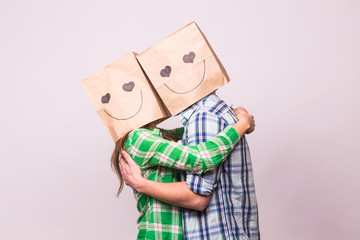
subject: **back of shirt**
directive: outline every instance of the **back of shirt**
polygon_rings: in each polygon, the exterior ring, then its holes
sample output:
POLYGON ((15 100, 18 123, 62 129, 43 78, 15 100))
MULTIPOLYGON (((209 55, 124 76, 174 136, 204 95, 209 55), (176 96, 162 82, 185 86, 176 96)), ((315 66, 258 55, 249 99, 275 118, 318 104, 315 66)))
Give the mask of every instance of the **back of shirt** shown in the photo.
MULTIPOLYGON (((250 154, 246 140, 244 136, 226 161, 214 171, 209 172, 201 175, 189 174, 185 176, 188 187, 197 194, 208 195, 212 194, 211 200, 207 208, 202 212, 186 209, 183 210, 183 226, 185 239, 245 239, 256 240, 260 239, 258 220, 258 212, 250 154)), ((185 128, 183 139, 183 143, 187 145, 195 145, 208 140, 215 136, 226 127, 234 124, 237 120, 234 114, 230 108, 214 94, 211 94, 181 113, 180 116, 185 128)))

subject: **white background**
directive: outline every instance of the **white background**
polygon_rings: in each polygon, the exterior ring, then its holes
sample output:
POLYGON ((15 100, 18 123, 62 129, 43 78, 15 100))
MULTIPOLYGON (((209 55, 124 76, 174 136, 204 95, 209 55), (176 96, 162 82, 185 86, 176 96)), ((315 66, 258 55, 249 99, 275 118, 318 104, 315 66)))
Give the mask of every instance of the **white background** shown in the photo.
MULTIPOLYGON (((79 81, 130 51, 141 52, 163 38, 194 20, 199 24, 233 80, 217 92, 227 103, 246 107, 256 118, 257 129, 248 139, 252 156, 260 215, 261 236, 265 240, 330 240, 334 239, 355 240, 360 239, 359 210, 360 195, 359 190, 359 134, 360 26, 360 1, 335 0, 213 1, 68 1, 5 1, 0 1, 0 107, 1 111, 0 126, 0 239, 74 240, 85 239, 90 240, 135 239, 137 232, 136 220, 138 215, 131 190, 127 187, 119 198, 114 197, 119 183, 110 168, 110 156, 114 145, 79 81)), ((178 126, 179 120, 172 119, 163 124, 169 127, 178 126)))

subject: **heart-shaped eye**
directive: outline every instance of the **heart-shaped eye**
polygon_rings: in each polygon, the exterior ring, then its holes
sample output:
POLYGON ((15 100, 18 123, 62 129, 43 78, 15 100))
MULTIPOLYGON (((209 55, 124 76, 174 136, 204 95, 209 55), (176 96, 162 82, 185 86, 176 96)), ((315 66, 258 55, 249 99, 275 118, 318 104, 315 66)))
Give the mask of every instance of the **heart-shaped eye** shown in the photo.
POLYGON ((130 83, 125 83, 122 87, 124 91, 129 92, 131 92, 133 89, 135 85, 136 84, 132 81, 128 82, 130 83))
POLYGON ((163 77, 169 77, 171 72, 171 67, 170 66, 166 66, 165 68, 160 71, 160 75, 163 77))
POLYGON ((109 103, 111 96, 108 92, 106 95, 102 96, 101 101, 103 104, 108 103, 109 103))
POLYGON ((183 56, 183 61, 186 63, 193 63, 195 57, 195 53, 194 52, 190 52, 190 53, 183 56))

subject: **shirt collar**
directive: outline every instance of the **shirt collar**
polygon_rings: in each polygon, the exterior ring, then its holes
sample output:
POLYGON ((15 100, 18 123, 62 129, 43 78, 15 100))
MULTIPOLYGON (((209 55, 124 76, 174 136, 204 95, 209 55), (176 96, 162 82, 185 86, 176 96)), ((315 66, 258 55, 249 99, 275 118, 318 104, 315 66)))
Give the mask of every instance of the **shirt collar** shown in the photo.
POLYGON ((210 94, 192 105, 186 109, 182 111, 179 115, 180 120, 184 126, 185 126, 192 115, 206 103, 207 99, 214 98, 214 97, 218 99, 218 98, 215 93, 216 92, 214 92, 210 94))

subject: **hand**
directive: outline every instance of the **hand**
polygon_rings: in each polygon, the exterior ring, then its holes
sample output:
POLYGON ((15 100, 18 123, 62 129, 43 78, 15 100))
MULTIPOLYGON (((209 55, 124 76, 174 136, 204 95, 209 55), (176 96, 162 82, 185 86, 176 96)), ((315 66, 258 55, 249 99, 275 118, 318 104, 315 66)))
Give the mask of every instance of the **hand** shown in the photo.
POLYGON ((244 111, 247 113, 248 111, 243 107, 240 106, 234 109, 232 109, 235 114, 236 115, 244 111))
POLYGON ((248 134, 252 133, 255 129, 255 120, 253 115, 249 114, 247 110, 245 108, 241 107, 236 107, 238 108, 233 109, 234 112, 238 119, 238 120, 242 119, 247 120, 250 124, 250 125, 246 132, 244 133, 248 134))
POLYGON ((125 184, 129 186, 135 190, 139 192, 141 187, 144 183, 146 179, 142 177, 142 173, 140 168, 130 156, 126 151, 122 151, 122 156, 119 160, 121 167, 121 173, 123 177, 125 184), (124 157, 126 159, 126 163, 124 159, 124 157))

